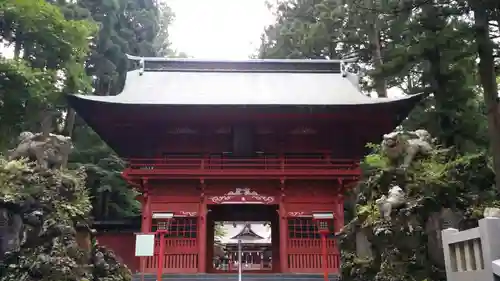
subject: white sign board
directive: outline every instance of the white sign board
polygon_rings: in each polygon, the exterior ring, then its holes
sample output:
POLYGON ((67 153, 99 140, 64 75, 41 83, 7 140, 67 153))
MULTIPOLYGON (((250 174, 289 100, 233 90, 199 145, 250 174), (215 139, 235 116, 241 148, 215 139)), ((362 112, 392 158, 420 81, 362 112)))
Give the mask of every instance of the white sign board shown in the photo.
POLYGON ((334 218, 334 214, 332 213, 313 213, 313 215, 312 215, 314 219, 332 219, 334 218))
POLYGON ((152 256, 154 255, 154 251, 155 235, 153 234, 136 234, 135 256, 138 257, 143 257, 152 256))

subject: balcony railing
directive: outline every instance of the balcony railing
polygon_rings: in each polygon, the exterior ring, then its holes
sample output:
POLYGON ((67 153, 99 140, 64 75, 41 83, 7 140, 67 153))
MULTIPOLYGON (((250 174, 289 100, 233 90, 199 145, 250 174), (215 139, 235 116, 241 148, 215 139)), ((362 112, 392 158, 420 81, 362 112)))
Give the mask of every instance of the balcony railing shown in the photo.
POLYGON ((344 174, 349 175, 360 175, 359 163, 352 160, 344 160, 289 158, 276 159, 260 158, 234 159, 236 158, 222 159, 192 158, 165 158, 163 159, 129 159, 127 173, 129 175, 193 175, 283 175, 325 175, 323 176, 344 174))

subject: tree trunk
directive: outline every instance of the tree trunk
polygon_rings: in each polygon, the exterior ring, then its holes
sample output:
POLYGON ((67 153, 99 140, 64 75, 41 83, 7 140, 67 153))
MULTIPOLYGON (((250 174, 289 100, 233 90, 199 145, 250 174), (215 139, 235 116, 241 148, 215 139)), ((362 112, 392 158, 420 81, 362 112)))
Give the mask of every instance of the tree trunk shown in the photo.
POLYGON ((72 137, 75 125, 76 115, 76 113, 74 109, 68 106, 67 110, 67 114, 65 118, 63 134, 67 136, 72 137))
POLYGON ((22 46, 22 41, 20 37, 19 32, 17 32, 16 37, 16 39, 14 43, 14 57, 12 57, 16 60, 18 60, 20 57, 22 46))
POLYGON ((40 115, 41 115, 40 120, 41 118, 40 125, 40 131, 45 139, 46 138, 50 135, 49 134, 53 132, 53 114, 51 110, 47 108, 43 108, 45 109, 42 109, 40 115))
POLYGON ((373 64, 375 70, 374 81, 374 87, 378 97, 387 97, 386 82, 384 78, 381 74, 383 65, 382 50, 380 39, 380 31, 377 23, 378 21, 376 13, 377 8, 376 1, 378 0, 367 0, 367 5, 366 5, 369 9, 368 35, 369 38, 373 64))
MULTIPOLYGON (((450 77, 444 73, 441 67, 441 51, 437 46, 426 51, 425 54, 429 64, 429 77, 432 90, 435 100, 435 106, 437 111, 445 112, 447 109, 450 110, 448 105, 450 101, 448 97, 450 84, 447 85, 447 81, 450 77)), ((439 114, 437 122, 442 133, 440 139, 441 142, 445 147, 456 146, 459 144, 455 140, 455 132, 450 128, 453 128, 453 121, 451 116, 447 114, 439 114)))
POLYGON ((489 36, 489 27, 488 20, 489 20, 487 8, 476 2, 476 0, 469 1, 473 7, 475 23, 475 35, 479 60, 479 72, 480 80, 483 90, 483 94, 485 105, 487 109, 488 130, 490 141, 490 148, 493 155, 496 188, 500 191, 500 121, 498 97, 498 87, 496 79, 494 60, 494 45, 489 36))

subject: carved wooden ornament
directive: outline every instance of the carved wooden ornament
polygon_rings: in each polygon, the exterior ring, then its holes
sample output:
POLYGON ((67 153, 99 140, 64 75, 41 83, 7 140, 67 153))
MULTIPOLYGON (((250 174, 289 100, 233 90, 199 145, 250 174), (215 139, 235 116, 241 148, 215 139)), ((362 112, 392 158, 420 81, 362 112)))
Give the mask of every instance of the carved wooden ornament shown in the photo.
POLYGON ((221 196, 212 196, 208 198, 210 203, 215 204, 271 204, 275 203, 275 196, 265 196, 261 195, 254 191, 249 188, 237 188, 233 191, 231 191, 221 196))

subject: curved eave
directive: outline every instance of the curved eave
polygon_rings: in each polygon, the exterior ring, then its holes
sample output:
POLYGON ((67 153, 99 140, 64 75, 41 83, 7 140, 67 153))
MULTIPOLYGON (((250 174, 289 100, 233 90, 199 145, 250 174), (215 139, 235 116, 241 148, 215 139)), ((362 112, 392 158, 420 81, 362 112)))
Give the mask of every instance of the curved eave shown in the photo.
POLYGON ((351 102, 347 103, 342 102, 325 104, 323 103, 310 103, 306 104, 300 103, 264 103, 245 103, 197 103, 194 101, 191 103, 174 103, 138 102, 127 100, 120 98, 120 95, 114 96, 77 95, 68 95, 68 99, 71 105, 75 107, 90 106, 109 106, 110 108, 124 106, 134 106, 169 107, 180 107, 184 106, 195 107, 222 107, 226 106, 233 107, 270 107, 277 106, 284 107, 288 106, 295 107, 313 107, 334 109, 337 108, 344 107, 377 106, 382 107, 386 105, 393 106, 403 106, 408 103, 411 107, 422 99, 426 95, 422 94, 415 95, 393 98, 367 98, 355 103, 351 102))
MULTIPOLYGON (((392 130, 402 122, 424 95, 418 95, 395 99, 373 99, 379 102, 353 105, 245 105, 187 105, 147 104, 127 104, 102 101, 107 98, 90 96, 70 95, 68 99, 69 103, 90 127, 113 149, 122 157, 129 158, 151 157, 153 155, 145 155, 145 151, 153 151, 158 150, 156 145, 161 145, 161 142, 151 143, 151 138, 145 135, 157 136, 159 127, 173 121, 183 123, 186 119, 202 121, 211 120, 208 116, 216 114, 227 116, 225 120, 231 120, 232 116, 248 116, 252 114, 276 114, 277 112, 294 115, 304 119, 323 114, 335 116, 331 118, 342 117, 343 122, 349 122, 353 134, 357 130, 368 131, 367 142, 378 142, 382 135, 392 130), (127 128, 120 127, 119 124, 127 124, 127 128), (368 120, 371 125, 366 125, 368 120)), ((343 131, 339 136, 348 140, 359 137, 343 131)), ((353 159, 360 156, 364 148, 353 148, 353 159)))

